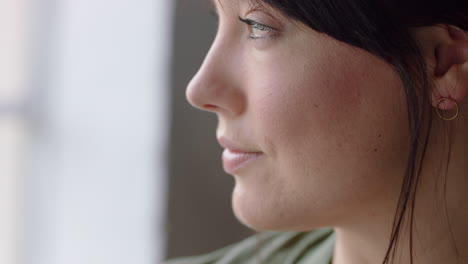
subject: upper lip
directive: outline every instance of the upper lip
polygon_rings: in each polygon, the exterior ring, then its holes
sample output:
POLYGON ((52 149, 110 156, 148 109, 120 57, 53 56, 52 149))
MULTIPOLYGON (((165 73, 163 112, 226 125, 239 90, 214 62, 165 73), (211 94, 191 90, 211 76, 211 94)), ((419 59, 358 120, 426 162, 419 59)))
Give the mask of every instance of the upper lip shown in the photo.
POLYGON ((225 137, 222 136, 217 139, 219 143, 223 148, 228 149, 234 152, 253 153, 259 153, 260 151, 253 150, 238 143, 230 140, 225 137))

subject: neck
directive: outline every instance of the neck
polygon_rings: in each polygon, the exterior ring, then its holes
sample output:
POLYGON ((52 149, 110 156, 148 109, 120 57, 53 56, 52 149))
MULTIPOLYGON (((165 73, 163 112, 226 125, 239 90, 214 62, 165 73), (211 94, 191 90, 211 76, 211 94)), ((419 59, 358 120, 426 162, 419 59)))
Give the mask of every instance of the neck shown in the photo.
MULTIPOLYGON (((454 133, 449 164, 446 168, 448 150, 445 146, 447 141, 443 139, 446 134, 447 123, 437 120, 433 127, 416 196, 412 237, 413 253, 412 264, 468 263, 468 208, 468 163, 466 159, 468 155, 468 120, 464 119, 454 123, 454 133)), ((399 192, 388 196, 385 202, 381 199, 374 204, 362 210, 335 229, 337 236, 333 260, 333 264, 374 264, 383 263, 384 257, 390 244, 390 238, 399 192)), ((393 263, 411 264, 409 221, 404 221, 397 246, 397 252, 393 263)), ((410 219, 407 213, 406 220, 410 219)), ((411 207, 409 203, 407 211, 411 207)))

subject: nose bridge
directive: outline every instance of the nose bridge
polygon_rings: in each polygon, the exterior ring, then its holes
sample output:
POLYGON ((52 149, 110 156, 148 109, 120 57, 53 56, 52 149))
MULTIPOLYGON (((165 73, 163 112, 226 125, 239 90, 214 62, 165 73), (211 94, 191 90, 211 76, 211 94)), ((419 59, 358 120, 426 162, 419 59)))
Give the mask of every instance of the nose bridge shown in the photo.
POLYGON ((235 47, 232 47, 222 36, 217 35, 199 70, 190 82, 186 90, 186 97, 191 105, 202 110, 214 112, 220 114, 228 114, 232 115, 239 114, 243 110, 245 102, 244 96, 241 89, 240 79, 236 77, 237 72, 235 65, 238 61, 238 55, 235 47))

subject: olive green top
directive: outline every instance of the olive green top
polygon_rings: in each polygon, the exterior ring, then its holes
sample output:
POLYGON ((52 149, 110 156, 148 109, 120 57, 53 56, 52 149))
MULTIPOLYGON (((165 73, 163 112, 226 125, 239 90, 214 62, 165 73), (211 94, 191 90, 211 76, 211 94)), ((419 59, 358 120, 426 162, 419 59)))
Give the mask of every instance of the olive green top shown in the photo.
POLYGON ((233 244, 204 255, 171 259, 163 264, 331 264, 335 241, 335 234, 333 228, 323 228, 305 232, 292 232, 270 231, 261 232, 258 239, 255 235, 233 244), (259 239, 262 242, 258 243, 259 239))

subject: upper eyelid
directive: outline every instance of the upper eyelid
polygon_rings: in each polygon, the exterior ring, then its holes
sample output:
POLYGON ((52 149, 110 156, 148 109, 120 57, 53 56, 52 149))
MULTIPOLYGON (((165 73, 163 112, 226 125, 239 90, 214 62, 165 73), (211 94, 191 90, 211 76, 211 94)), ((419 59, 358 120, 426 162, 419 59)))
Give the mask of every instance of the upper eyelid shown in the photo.
POLYGON ((263 26, 276 31, 280 31, 279 30, 271 26, 263 24, 251 19, 243 19, 243 18, 239 16, 239 20, 249 25, 255 25, 255 24, 263 26))
POLYGON ((251 19, 243 19, 243 18, 239 16, 239 20, 251 26, 256 25, 264 26, 271 29, 276 30, 278 30, 274 28, 267 25, 263 24, 251 19))

